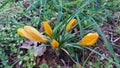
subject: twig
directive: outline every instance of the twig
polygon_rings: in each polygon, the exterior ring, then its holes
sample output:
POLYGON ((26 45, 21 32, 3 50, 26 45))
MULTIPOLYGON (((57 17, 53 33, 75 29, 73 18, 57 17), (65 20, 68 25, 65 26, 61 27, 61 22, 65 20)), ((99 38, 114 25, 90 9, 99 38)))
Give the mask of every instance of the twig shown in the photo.
POLYGON ((73 62, 77 64, 77 62, 70 56, 71 55, 67 52, 68 51, 63 48, 61 48, 70 58, 73 62))
POLYGON ((120 37, 118 37, 118 38, 113 41, 114 42, 118 42, 116 41, 120 40, 120 37))
MULTIPOLYGON (((50 24, 52 24, 55 20, 56 22, 57 18, 53 18, 47 22, 50 24)), ((40 30, 40 32, 43 32, 44 30, 43 24, 42 23, 40 30)))
MULTIPOLYGON (((84 62, 83 65, 87 62, 90 57, 94 52, 95 51, 91 51, 91 52, 84 62)), ((94 48, 96 49, 92 49, 95 50, 99 47, 94 48)))

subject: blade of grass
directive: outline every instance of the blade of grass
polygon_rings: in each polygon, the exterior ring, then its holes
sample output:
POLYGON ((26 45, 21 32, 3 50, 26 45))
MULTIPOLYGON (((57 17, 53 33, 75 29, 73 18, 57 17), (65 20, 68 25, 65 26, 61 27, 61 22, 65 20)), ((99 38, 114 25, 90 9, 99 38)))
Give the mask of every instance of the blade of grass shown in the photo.
MULTIPOLYGON (((79 18, 77 14, 77 17, 78 23, 80 30, 80 37, 83 37, 83 31, 80 19, 79 18)), ((85 57, 84 59, 85 55, 84 48, 82 46, 82 64, 85 60, 85 57)), ((83 68, 85 65, 86 64, 83 64, 83 68)))
MULTIPOLYGON (((105 36, 105 35, 102 31, 99 26, 94 19, 90 16, 89 16, 92 22, 95 23, 95 27, 98 32, 98 34, 99 32, 101 36, 104 42, 104 43, 112 56, 114 57, 115 62, 117 62, 119 64, 120 61, 119 60, 115 54, 114 50, 113 50, 112 46, 108 41, 105 36)), ((118 68, 118 65, 117 66, 118 68)))
MULTIPOLYGON (((84 62, 83 64, 84 66, 90 57, 94 52, 92 50, 91 52, 84 62)), ((97 49, 98 48, 94 48, 93 50, 97 49)))
POLYGON ((67 23, 79 13, 80 13, 82 8, 83 8, 89 4, 90 4, 92 0, 85 0, 84 2, 83 0, 79 8, 76 9, 76 10, 67 21, 67 23))
POLYGON ((70 55, 66 49, 62 48, 61 48, 70 58, 74 63, 77 63, 70 55))
POLYGON ((36 0, 35 2, 30 5, 27 9, 26 11, 25 9, 25 13, 27 13, 32 10, 34 9, 38 11, 37 7, 35 6, 40 3, 40 0, 36 0))
POLYGON ((59 0, 59 4, 60 6, 58 11, 58 15, 57 19, 56 26, 58 25, 62 17, 62 0, 59 0))
MULTIPOLYGON (((83 3, 80 7, 76 9, 74 13, 68 18, 70 19, 68 19, 66 24, 79 13, 81 12, 81 9, 88 5, 90 3, 91 3, 92 0, 87 0, 86 2, 85 0, 85 4, 83 0, 83 3)), ((60 28, 64 22, 62 22, 56 26, 53 31, 54 32, 56 32, 58 28, 60 28)))
POLYGON ((97 54, 102 57, 103 57, 107 60, 116 65, 119 67, 120 67, 120 65, 107 57, 101 54, 93 49, 92 49, 88 47, 84 47, 87 49, 97 54))
POLYGON ((77 1, 72 1, 64 4, 64 6, 69 6, 74 5, 78 3, 81 3, 83 1, 81 0, 75 0, 77 1))
POLYGON ((82 50, 82 46, 81 48, 80 45, 77 43, 70 43, 68 44, 67 44, 63 47, 72 47, 77 48, 81 50, 82 50))
POLYGON ((76 18, 77 16, 77 19, 80 31, 80 38, 84 37, 83 36, 83 30, 80 19, 79 18, 77 14, 76 18))
POLYGON ((0 10, 1 9, 13 0, 8 0, 0 6, 0 10))
POLYGON ((81 66, 79 61, 78 54, 76 54, 76 60, 78 64, 78 68, 82 68, 79 66, 81 66))

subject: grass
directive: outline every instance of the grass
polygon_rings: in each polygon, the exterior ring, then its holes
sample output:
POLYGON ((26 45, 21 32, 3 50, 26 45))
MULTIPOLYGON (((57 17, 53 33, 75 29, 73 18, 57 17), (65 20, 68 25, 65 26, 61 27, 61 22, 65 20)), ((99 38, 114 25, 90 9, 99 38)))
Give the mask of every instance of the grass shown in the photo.
MULTIPOLYGON (((104 57, 105 59, 104 63, 105 63, 104 67, 110 68, 115 66, 115 67, 119 68, 120 66, 120 59, 116 54, 116 50, 115 52, 114 47, 117 47, 119 50, 119 44, 114 43, 110 43, 112 42, 106 38, 106 36, 102 30, 103 29, 99 26, 102 24, 107 23, 111 25, 111 24, 107 22, 107 18, 111 18, 116 20, 115 16, 113 16, 114 13, 119 12, 120 8, 120 4, 119 6, 120 1, 118 0, 114 1, 102 0, 78 0, 74 1, 68 0, 50 0, 52 1, 44 0, 28 0, 29 5, 26 9, 23 2, 24 1, 19 1, 15 2, 12 0, 1 0, 0 3, 0 56, 0 67, 8 68, 12 67, 11 68, 15 66, 15 64, 20 64, 25 61, 27 62, 23 64, 23 67, 34 67, 36 66, 36 62, 35 61, 36 55, 30 53, 32 52, 32 49, 31 49, 26 53, 24 55, 20 55, 24 53, 23 52, 22 50, 18 48, 23 41, 24 39, 19 36, 16 31, 17 29, 22 27, 25 25, 33 26, 39 30, 41 25, 43 21, 47 21, 54 17, 58 19, 53 23, 51 24, 52 26, 54 36, 52 37, 62 42, 61 43, 61 47, 63 46, 65 47, 65 51, 72 60, 78 63, 82 64, 83 68, 86 68, 88 64, 89 66, 90 64, 90 68, 94 68, 93 64, 97 68, 102 65, 102 63, 100 59, 100 57, 104 57), (84 37, 84 35, 85 35, 90 32, 95 32, 95 31, 99 33, 100 37, 103 41, 102 41, 107 49, 106 51, 107 51, 112 55, 110 56, 106 56, 102 55, 102 53, 96 50, 95 47, 97 47, 101 46, 98 41, 95 46, 91 47, 83 47, 78 44, 78 41, 84 37), (78 22, 78 24, 71 29, 77 28, 80 30, 74 34, 73 31, 69 32, 70 33, 65 32, 65 27, 70 20, 74 18, 76 18, 78 22), (95 54, 97 63, 95 62, 90 61, 91 57, 95 54), (11 58, 15 56, 14 55, 18 58, 17 59, 13 58, 15 60, 12 62, 10 62, 11 58), (79 58, 79 53, 75 51, 77 50, 78 52, 79 50, 83 57, 79 58), (86 55, 86 50, 89 51, 91 51, 87 57, 86 55), (62 36, 62 41, 61 41, 61 37, 58 38, 58 36, 62 36), (116 46, 112 45, 115 44, 116 46)), ((43 68, 48 68, 49 65, 43 64, 41 64, 40 67, 43 68)), ((58 63, 56 68, 60 68, 61 67, 58 63)), ((116 28, 119 34, 119 28, 116 28)), ((119 18, 117 18, 117 21, 119 21, 119 18)))

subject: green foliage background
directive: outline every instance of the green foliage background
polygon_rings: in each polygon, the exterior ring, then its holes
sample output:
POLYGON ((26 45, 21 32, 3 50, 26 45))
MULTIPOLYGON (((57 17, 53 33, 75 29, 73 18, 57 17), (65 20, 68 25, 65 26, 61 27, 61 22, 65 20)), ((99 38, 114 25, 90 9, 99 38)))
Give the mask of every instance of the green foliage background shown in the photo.
MULTIPOLYGON (((119 20, 120 19, 114 16, 113 15, 113 14, 120 11, 120 4, 119 6, 120 0, 28 0, 29 5, 30 4, 28 8, 25 8, 23 4, 23 1, 19 1, 19 0, 16 2, 12 0, 1 0, 0 3, 0 62, 0 67, 4 67, 7 68, 11 67, 16 63, 20 61, 21 62, 25 59, 29 62, 24 65, 26 67, 28 67, 35 66, 35 62, 32 62, 28 60, 31 58, 35 59, 35 56, 31 55, 20 56, 20 53, 23 52, 19 50, 18 47, 23 40, 23 38, 19 37, 19 36, 16 31, 17 28, 22 27, 25 25, 29 25, 37 28, 38 29, 39 29, 42 22, 45 21, 49 20, 54 17, 58 18, 56 19, 58 20, 54 22, 56 23, 51 26, 55 28, 54 30, 56 29, 60 27, 56 24, 58 24, 61 22, 65 23, 67 24, 70 20, 71 19, 75 17, 78 21, 80 23, 76 26, 81 29, 80 32, 80 38, 82 38, 85 34, 94 30, 98 30, 96 31, 100 33, 102 39, 103 39, 106 46, 111 54, 111 55, 115 58, 111 60, 118 66, 119 66, 118 64, 120 63, 119 59, 115 56, 115 52, 114 52, 111 44, 105 37, 99 26, 99 25, 103 23, 107 23, 107 18, 110 18, 119 20), (9 64, 8 61, 14 54, 17 54, 17 57, 22 57, 16 62, 12 62, 12 64, 9 64), (91 28, 91 30, 87 30, 87 28, 91 28), (28 58, 25 57, 30 57, 28 58)), ((100 54, 99 52, 98 54, 100 54)), ((83 58, 84 59, 84 55, 83 58)), ((84 60, 82 61, 84 62, 84 60)), ((107 61, 106 62, 107 64, 107 61)))

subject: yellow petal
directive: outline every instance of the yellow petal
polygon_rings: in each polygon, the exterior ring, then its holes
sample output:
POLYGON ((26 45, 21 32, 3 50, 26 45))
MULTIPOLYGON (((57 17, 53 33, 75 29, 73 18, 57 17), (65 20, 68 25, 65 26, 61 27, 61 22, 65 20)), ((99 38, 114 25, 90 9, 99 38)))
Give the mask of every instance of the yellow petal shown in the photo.
POLYGON ((17 31, 18 34, 23 37, 28 39, 32 39, 31 38, 26 32, 23 28, 18 28, 17 31))
POLYGON ((18 28, 17 31, 18 34, 23 37, 27 38, 26 35, 27 37, 26 33, 23 28, 18 28))
POLYGON ((77 20, 76 19, 72 19, 67 25, 66 27, 66 31, 69 32, 72 27, 77 23, 77 20))
POLYGON ((38 31, 34 28, 30 26, 24 26, 24 29, 26 33, 27 34, 29 39, 34 41, 41 42, 47 42, 47 38, 46 40, 43 35, 39 33, 41 32, 38 31))
POLYGON ((80 40, 80 45, 85 46, 90 46, 94 45, 97 41, 99 37, 98 33, 88 33, 85 37, 84 35, 84 39, 83 37, 81 41, 80 40))
POLYGON ((54 48, 58 48, 59 46, 59 42, 54 39, 53 39, 51 43, 52 47, 54 48))
POLYGON ((49 22, 43 22, 45 32, 47 32, 45 33, 51 37, 52 35, 52 29, 48 23, 49 22))

